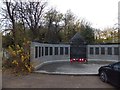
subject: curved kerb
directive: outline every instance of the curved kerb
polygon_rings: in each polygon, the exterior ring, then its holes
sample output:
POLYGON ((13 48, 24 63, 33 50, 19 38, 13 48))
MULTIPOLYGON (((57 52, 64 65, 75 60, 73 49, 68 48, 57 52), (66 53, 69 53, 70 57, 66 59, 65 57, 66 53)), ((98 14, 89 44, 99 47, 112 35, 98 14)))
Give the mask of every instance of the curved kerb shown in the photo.
POLYGON ((71 73, 59 72, 52 72, 40 71, 34 71, 34 73, 46 74, 53 75, 66 75, 79 76, 98 76, 98 74, 90 73, 71 73))

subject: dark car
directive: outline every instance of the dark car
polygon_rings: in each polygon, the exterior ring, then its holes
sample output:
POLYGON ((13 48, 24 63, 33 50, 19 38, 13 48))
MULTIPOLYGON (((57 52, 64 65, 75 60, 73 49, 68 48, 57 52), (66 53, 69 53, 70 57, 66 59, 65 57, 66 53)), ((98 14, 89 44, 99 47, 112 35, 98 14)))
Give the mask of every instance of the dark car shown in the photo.
POLYGON ((115 63, 105 66, 100 67, 98 71, 100 73, 98 73, 100 77, 100 79, 104 82, 108 82, 112 84, 117 87, 120 87, 120 62, 116 62, 118 63, 115 63))

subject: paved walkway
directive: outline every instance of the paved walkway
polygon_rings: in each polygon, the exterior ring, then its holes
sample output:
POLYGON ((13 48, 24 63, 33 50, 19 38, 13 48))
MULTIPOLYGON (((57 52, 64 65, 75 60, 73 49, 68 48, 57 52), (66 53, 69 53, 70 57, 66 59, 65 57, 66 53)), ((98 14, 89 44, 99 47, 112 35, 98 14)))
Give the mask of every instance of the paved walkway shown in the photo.
POLYGON ((85 64, 77 62, 69 63, 71 62, 53 62, 55 63, 50 63, 42 65, 36 72, 41 73, 56 74, 60 74, 75 75, 97 75, 98 74, 98 70, 101 66, 108 65, 108 63, 87 63, 85 64))

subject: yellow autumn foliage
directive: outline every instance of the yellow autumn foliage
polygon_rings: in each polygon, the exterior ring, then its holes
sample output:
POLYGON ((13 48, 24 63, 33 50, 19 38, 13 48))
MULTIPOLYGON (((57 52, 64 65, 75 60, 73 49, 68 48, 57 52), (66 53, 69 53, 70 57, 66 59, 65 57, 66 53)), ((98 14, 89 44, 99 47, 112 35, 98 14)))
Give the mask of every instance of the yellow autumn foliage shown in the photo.
POLYGON ((21 72, 25 71, 32 72, 33 68, 33 66, 31 64, 29 58, 30 60, 30 41, 27 41, 24 37, 24 41, 22 46, 18 45, 15 45, 9 46, 7 50, 10 56, 10 58, 12 61, 12 63, 11 64, 15 67, 13 68, 17 71, 15 72, 21 71, 21 72))

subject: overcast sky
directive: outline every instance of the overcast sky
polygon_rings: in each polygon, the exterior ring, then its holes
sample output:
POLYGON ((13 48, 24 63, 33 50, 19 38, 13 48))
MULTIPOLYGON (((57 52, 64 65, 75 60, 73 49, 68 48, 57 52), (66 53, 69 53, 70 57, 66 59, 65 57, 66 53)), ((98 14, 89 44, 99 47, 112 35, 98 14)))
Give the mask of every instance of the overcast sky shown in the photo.
POLYGON ((107 27, 111 27, 118 22, 118 4, 119 0, 48 0, 49 2, 49 6, 51 6, 55 7, 55 8, 63 13, 65 13, 68 9, 72 9, 70 10, 78 17, 83 18, 90 22, 91 24, 92 22, 92 27, 96 28, 100 28, 102 29, 107 27))
MULTIPOLYGON (((118 22, 118 4, 119 0, 45 0, 48 1, 48 7, 54 7, 61 12, 64 13, 68 10, 71 9, 71 10, 77 17, 86 19, 87 21, 91 23, 93 28, 98 28, 102 29, 107 27, 111 27, 118 22)), ((36 0, 34 1, 38 1, 40 0, 36 0)), ((2 6, 1 4, 0 6, 2 6)))

